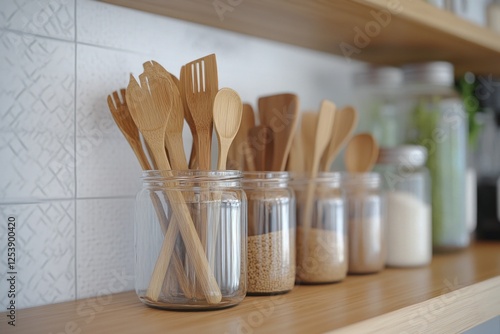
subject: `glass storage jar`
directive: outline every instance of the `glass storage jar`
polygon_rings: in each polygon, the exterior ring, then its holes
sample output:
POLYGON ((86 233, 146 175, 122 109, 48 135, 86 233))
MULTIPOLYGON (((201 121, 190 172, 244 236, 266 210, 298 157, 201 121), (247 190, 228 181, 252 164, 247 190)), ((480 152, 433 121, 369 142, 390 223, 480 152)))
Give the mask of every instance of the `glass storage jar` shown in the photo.
POLYGON ((427 165, 431 178, 432 222, 432 237, 434 250, 439 252, 456 250, 464 248, 469 245, 469 236, 466 219, 466 192, 467 120, 462 101, 453 88, 454 76, 453 64, 444 62, 434 62, 404 66, 403 67, 408 107, 411 117, 408 126, 408 142, 426 147, 428 154, 427 165))
POLYGON ((341 188, 341 173, 330 172, 332 173, 322 173, 316 178, 312 179, 308 177, 294 175, 292 184, 295 191, 297 202, 297 271, 296 278, 297 282, 309 284, 338 282, 344 279, 347 273, 347 259, 348 253, 347 242, 346 210, 344 193, 341 188))
POLYGON ((379 67, 370 65, 365 67, 359 72, 354 75, 353 82, 358 98, 355 103, 355 106, 358 110, 360 114, 359 124, 357 130, 359 132, 370 132, 375 138, 380 146, 394 146, 402 144, 405 138, 405 125, 408 114, 403 112, 404 108, 402 90, 403 74, 401 69, 393 67, 379 67))
POLYGON ((247 262, 248 272, 247 293, 253 295, 267 295, 285 293, 293 289, 295 281, 295 201, 294 192, 288 187, 289 174, 285 172, 244 172, 243 187, 246 193, 248 202, 248 255, 247 262))
POLYGON ((425 147, 407 145, 390 148, 380 148, 376 169, 381 175, 385 192, 386 203, 387 257, 386 262, 387 266, 405 267, 426 265, 430 263, 432 255, 432 241, 431 218, 429 173, 425 165, 427 157, 427 152, 425 147))
POLYGON ((385 206, 380 174, 376 173, 345 173, 342 181, 346 191, 348 208, 348 233, 349 257, 348 272, 351 274, 363 274, 376 273, 384 268, 386 259, 386 225, 385 206))
POLYGON ((246 294, 247 227, 247 204, 245 194, 241 187, 241 172, 235 171, 144 171, 143 176, 143 186, 136 199, 135 238, 135 289, 140 300, 148 306, 160 308, 180 310, 197 310, 222 308, 239 304, 246 294))

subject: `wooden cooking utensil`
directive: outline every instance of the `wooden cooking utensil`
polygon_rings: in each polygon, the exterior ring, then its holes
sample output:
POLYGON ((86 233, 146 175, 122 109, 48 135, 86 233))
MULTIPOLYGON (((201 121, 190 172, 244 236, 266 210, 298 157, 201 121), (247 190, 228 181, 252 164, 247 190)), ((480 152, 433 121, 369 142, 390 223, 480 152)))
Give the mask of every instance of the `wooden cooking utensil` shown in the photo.
MULTIPOLYGON (((311 172, 313 167, 312 166, 313 159, 316 141, 316 136, 317 132, 316 129, 318 122, 319 112, 304 112, 302 116, 301 123, 301 136, 302 144, 304 152, 304 168, 308 176, 311 172)), ((327 136, 326 132, 323 136, 327 136)))
POLYGON ((260 120, 261 124, 270 128, 273 134, 273 155, 270 167, 270 171, 282 171, 285 169, 294 134, 296 130, 299 104, 298 96, 293 94, 279 94, 260 98, 259 97, 258 104, 260 120))
POLYGON ((273 134, 269 127, 262 125, 254 127, 249 130, 248 139, 250 150, 250 154, 253 158, 255 168, 254 171, 266 171, 266 161, 272 154, 273 146, 268 144, 272 142, 272 136, 273 134))
MULTIPOLYGON (((314 199, 315 185, 312 179, 317 177, 320 159, 329 142, 331 132, 336 111, 336 107, 334 103, 327 100, 323 100, 320 109, 317 119, 314 135, 314 147, 310 147, 310 143, 304 143, 305 149, 306 151, 309 147, 313 152, 311 169, 310 169, 308 174, 311 179, 307 186, 306 193, 306 204, 303 219, 303 225, 306 233, 311 225, 312 215, 312 208, 314 199)), ((302 126, 307 126, 308 120, 303 117, 302 126)))
POLYGON ((121 101, 117 91, 112 93, 112 96, 108 94, 107 102, 113 118, 118 127, 128 142, 136 156, 143 170, 151 170, 150 164, 144 151, 141 143, 139 131, 130 114, 126 101, 126 89, 120 89, 121 97, 121 101))
POLYGON ((371 171, 378 157, 379 149, 378 145, 374 137, 368 133, 362 133, 354 136, 349 142, 346 148, 344 157, 346 169, 348 172, 355 173, 362 173, 371 171))
POLYGON ((184 111, 184 116, 189 127, 193 138, 189 161, 189 169, 198 169, 197 149, 198 143, 198 135, 196 129, 195 123, 188 105, 185 92, 185 80, 186 82, 185 73, 185 66, 181 67, 179 84, 178 86, 182 101, 183 101, 184 111))
POLYGON ((225 170, 229 148, 239 129, 242 118, 242 103, 238 93, 229 88, 224 88, 219 91, 215 97, 213 111, 213 117, 219 145, 219 152, 217 169, 221 170, 225 170))
POLYGON ((233 141, 228 154, 228 162, 229 168, 233 169, 253 171, 255 170, 254 161, 250 149, 248 141, 248 131, 255 126, 255 115, 251 105, 244 103, 243 107, 241 124, 237 134, 233 141))
POLYGON ((184 109, 177 83, 175 85, 176 78, 172 75, 157 62, 152 61, 143 63, 144 71, 143 75, 150 77, 156 75, 160 75, 170 79, 175 84, 170 87, 171 91, 170 99, 172 104, 166 125, 165 136, 165 145, 168 151, 168 155, 171 166, 174 170, 187 170, 188 166, 184 149, 182 133, 184 124, 184 109))
MULTIPOLYGON (((164 148, 164 137, 170 110, 173 102, 168 98, 175 92, 172 80, 164 76, 154 75, 141 77, 141 87, 134 78, 132 74, 126 95, 131 115, 139 130, 142 134, 151 151, 158 168, 166 175, 171 168, 164 148)), ((197 234, 187 206, 181 193, 174 190, 167 190, 166 194, 170 203, 175 203, 172 207, 174 217, 165 236, 159 256, 156 263, 154 272, 161 275, 152 275, 150 285, 147 292, 148 297, 156 301, 159 295, 177 235, 179 230, 185 244, 187 253, 193 263, 203 291, 208 302, 214 304, 219 303, 222 298, 220 290, 214 277, 197 234)))
POLYGON ((330 170, 331 165, 342 148, 347 142, 347 141, 356 127, 358 120, 358 112, 351 106, 347 106, 336 112, 334 119, 334 122, 330 142, 321 159, 320 166, 320 170, 325 172, 330 170))
POLYGON ((294 136, 287 163, 287 171, 295 173, 301 173, 305 172, 305 153, 303 147, 301 132, 302 127, 298 127, 294 136))
POLYGON ((196 151, 198 155, 198 165, 201 170, 211 170, 211 145, 212 139, 213 117, 212 109, 215 96, 218 91, 218 84, 217 67, 215 53, 186 64, 184 70, 186 75, 181 75, 181 83, 184 87, 186 100, 194 125, 198 138, 196 147, 196 151))
MULTIPOLYGON (((126 90, 121 88, 121 102, 117 91, 112 93, 113 98, 109 94, 107 100, 110 111, 117 125, 131 146, 143 170, 151 170, 151 166, 145 154, 140 141, 139 132, 130 114, 126 101, 126 90)), ((174 254, 173 260, 174 268, 180 286, 187 298, 191 298, 192 294, 180 259, 177 254, 174 254)), ((151 192, 151 197, 163 234, 167 233, 168 220, 162 207, 161 201, 155 192, 151 192)))

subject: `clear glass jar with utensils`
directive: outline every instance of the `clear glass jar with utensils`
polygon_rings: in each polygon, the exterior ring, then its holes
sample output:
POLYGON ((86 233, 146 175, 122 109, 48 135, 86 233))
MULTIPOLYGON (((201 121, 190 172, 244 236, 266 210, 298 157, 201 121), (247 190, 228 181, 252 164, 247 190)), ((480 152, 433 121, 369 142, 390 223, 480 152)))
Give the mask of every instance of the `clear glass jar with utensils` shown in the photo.
POLYGON ((430 263, 432 256, 432 237, 429 172, 425 166, 427 158, 427 150, 422 146, 405 145, 391 148, 380 148, 378 160, 375 169, 381 174, 385 191, 387 220, 387 257, 386 264, 390 266, 401 267, 422 266, 430 263))
POLYGON ((462 249, 469 245, 469 237, 466 218, 466 188, 468 119, 461 99, 453 88, 454 80, 454 69, 452 64, 445 62, 426 63, 403 66, 406 94, 407 107, 411 117, 408 125, 407 138, 408 143, 425 146, 428 151, 427 166, 430 172, 432 183, 431 183, 433 246, 435 251, 444 252, 462 249))
POLYGON ((247 205, 246 196, 241 187, 241 171, 196 171, 143 171, 143 186, 136 199, 135 238, 135 289, 140 300, 147 305, 153 307, 178 310, 197 310, 222 308, 235 305, 242 301, 246 293, 247 243, 247 205))
POLYGON ((338 282, 344 279, 347 274, 348 257, 346 211, 346 206, 344 193, 341 188, 341 173, 320 173, 318 177, 313 179, 304 176, 294 175, 292 184, 296 194, 297 202, 297 272, 296 279, 298 283, 313 284, 338 282), (309 191, 311 186, 313 191, 309 191))
POLYGON ((295 199, 293 191, 288 185, 289 174, 285 172, 244 172, 243 187, 246 193, 248 202, 248 278, 247 293, 253 295, 268 295, 285 293, 293 289, 295 282, 295 248, 295 199))
POLYGON ((380 174, 373 172, 368 173, 344 173, 342 182, 346 192, 348 208, 348 217, 347 221, 349 234, 348 240, 349 248, 349 259, 348 270, 349 274, 366 274, 375 273, 381 271, 385 266, 387 250, 386 249, 386 222, 385 205, 383 191, 381 187, 381 178, 380 174))

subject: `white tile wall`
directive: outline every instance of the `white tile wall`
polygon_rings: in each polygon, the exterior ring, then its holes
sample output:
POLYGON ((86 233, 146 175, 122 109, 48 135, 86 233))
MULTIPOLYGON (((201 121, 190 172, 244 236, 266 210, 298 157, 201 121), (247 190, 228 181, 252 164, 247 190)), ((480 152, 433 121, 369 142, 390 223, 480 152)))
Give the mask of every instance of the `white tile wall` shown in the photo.
MULTIPOLYGON (((144 60, 155 59, 177 75, 182 64, 210 53, 217 53, 220 85, 235 88, 245 101, 255 102, 260 95, 289 91, 299 94, 304 109, 317 108, 322 98, 329 98, 341 105, 351 102, 350 77, 352 70, 358 65, 333 56, 172 19, 134 11, 91 0, 4 0, 0 9, 0 188, 0 261, 2 271, 6 260, 5 224, 9 214, 16 214, 20 223, 18 237, 19 306, 26 307, 96 295, 118 276, 130 277, 133 267, 133 197, 139 186, 139 167, 130 148, 113 123, 106 105, 106 94, 127 85, 129 73, 139 74, 144 60)), ((120 289, 132 289, 134 283, 129 280, 120 289)), ((0 283, 0 297, 5 294, 6 282, 0 283)), ((185 131, 185 146, 190 147, 189 132, 185 131)))

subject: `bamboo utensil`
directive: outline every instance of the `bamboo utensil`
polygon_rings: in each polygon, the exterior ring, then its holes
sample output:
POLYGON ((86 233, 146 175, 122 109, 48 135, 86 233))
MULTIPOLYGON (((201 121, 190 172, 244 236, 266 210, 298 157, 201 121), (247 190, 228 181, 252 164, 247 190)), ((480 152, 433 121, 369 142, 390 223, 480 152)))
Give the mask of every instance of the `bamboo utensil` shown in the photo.
POLYGON ((175 85, 176 78, 155 61, 143 63, 144 71, 143 75, 150 77, 157 75, 164 76, 167 80, 171 80, 173 84, 169 87, 171 91, 170 97, 171 105, 165 132, 165 145, 167 149, 169 159, 171 166, 174 170, 187 170, 188 166, 184 149, 182 133, 184 124, 184 110, 182 100, 176 83, 175 85))
POLYGON ((266 167, 266 161, 269 161, 268 157, 273 154, 272 153, 273 146, 268 144, 272 142, 272 136, 273 134, 269 127, 262 125, 258 126, 254 127, 249 130, 248 139, 250 149, 256 172, 257 171, 264 171, 268 170, 266 167))
MULTIPOLYGON (((125 137, 132 148, 143 170, 151 170, 151 166, 146 156, 140 141, 139 131, 130 114, 130 112, 126 102, 126 90, 121 88, 121 101, 117 91, 112 93, 113 97, 109 94, 107 100, 110 111, 118 127, 125 137)), ((183 269, 182 262, 176 253, 173 259, 174 267, 179 284, 185 295, 189 298, 193 295, 187 282, 187 278, 183 269)), ((167 231, 168 221, 164 211, 163 212, 161 201, 155 192, 151 193, 151 197, 163 234, 165 235, 167 231)))
MULTIPOLYGON (((165 130, 173 102, 168 98, 175 93, 174 84, 171 79, 157 74, 148 76, 141 76, 141 87, 131 74, 126 96, 131 115, 139 130, 150 148, 158 169, 165 171, 171 170, 164 147, 165 130)), ((166 194, 170 203, 175 203, 172 207, 174 216, 166 234, 159 257, 155 266, 155 272, 166 273, 175 241, 179 229, 187 252, 194 265, 196 273, 199 278, 202 289, 208 302, 214 304, 219 303, 222 297, 220 290, 214 277, 197 234, 187 206, 181 193, 170 189, 166 194)), ((156 301, 161 290, 164 276, 152 275, 150 286, 147 293, 148 297, 156 301)), ((167 176, 169 172, 164 172, 167 176)))
POLYGON ((227 158, 229 149, 233 140, 238 132, 242 118, 242 103, 238 93, 229 88, 222 88, 217 94, 214 101, 213 114, 214 123, 218 139, 218 144, 219 151, 217 169, 222 170, 226 169, 227 158))
MULTIPOLYGON (((317 176, 321 157, 329 142, 336 110, 336 107, 334 103, 327 100, 323 100, 320 109, 319 113, 316 119, 316 123, 314 135, 314 142, 304 142, 305 150, 311 149, 313 153, 312 158, 312 165, 309 171, 310 182, 308 183, 306 193, 306 204, 303 219, 303 225, 305 228, 305 233, 308 233, 308 229, 311 225, 312 215, 313 198, 315 190, 315 186, 313 181, 317 176), (310 147, 312 143, 314 147, 310 147)), ((308 120, 309 119, 315 120, 313 117, 307 117, 307 113, 304 117, 302 125, 307 127, 312 126, 308 120)))
POLYGON ((302 128, 298 127, 293 139, 291 149, 289 153, 289 157, 287 163, 287 170, 294 173, 305 173, 305 153, 303 147, 302 137, 301 134, 302 128))
POLYGON ((356 127, 358 120, 358 112, 351 106, 347 106, 336 112, 334 119, 330 142, 321 159, 320 170, 325 172, 329 171, 332 164, 335 159, 342 148, 347 142, 347 141, 356 127))
POLYGON ((348 144, 346 148, 344 157, 346 169, 348 172, 355 173, 363 173, 371 171, 378 157, 379 149, 378 145, 374 137, 368 133, 361 133, 353 137, 348 144))
POLYGON ((279 94, 276 95, 259 98, 258 103, 259 113, 261 124, 269 127, 273 134, 273 142, 272 140, 273 152, 272 161, 270 167, 270 171, 281 171, 285 170, 286 165, 294 134, 296 130, 297 124, 298 109, 299 103, 298 96, 293 94, 279 94))
POLYGON ((183 104, 184 110, 184 116, 187 123, 190 129, 193 139, 190 155, 189 162, 189 169, 198 169, 197 151, 198 141, 198 135, 196 130, 196 126, 187 102, 185 91, 185 84, 186 80, 185 75, 185 66, 182 66, 180 72, 180 79, 178 85, 179 90, 183 104))
POLYGON ((197 135, 197 143, 195 150, 197 154, 199 168, 203 170, 211 170, 211 146, 212 138, 213 118, 212 113, 213 101, 218 91, 218 81, 216 59, 215 54, 210 55, 196 60, 185 65, 184 73, 181 72, 181 83, 184 87, 184 92, 190 115, 193 121, 195 131, 197 135))
POLYGON ((243 105, 241 125, 233 141, 228 154, 228 160, 229 168, 251 171, 255 171, 255 166, 248 140, 248 135, 249 129, 255 127, 255 115, 251 105, 245 103, 243 105))

